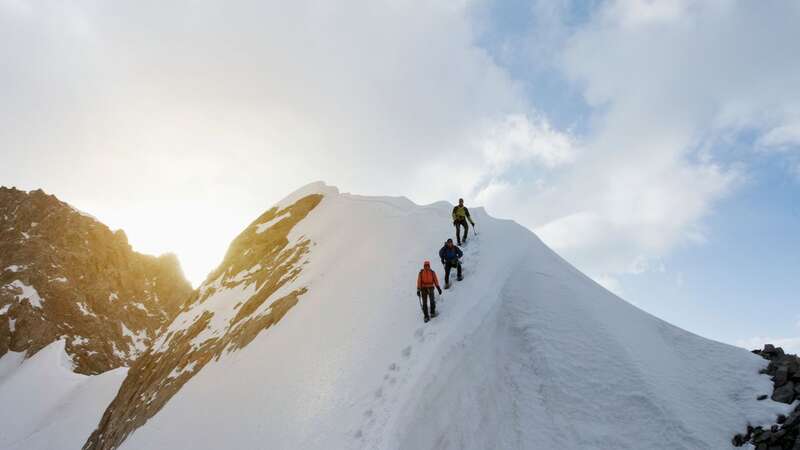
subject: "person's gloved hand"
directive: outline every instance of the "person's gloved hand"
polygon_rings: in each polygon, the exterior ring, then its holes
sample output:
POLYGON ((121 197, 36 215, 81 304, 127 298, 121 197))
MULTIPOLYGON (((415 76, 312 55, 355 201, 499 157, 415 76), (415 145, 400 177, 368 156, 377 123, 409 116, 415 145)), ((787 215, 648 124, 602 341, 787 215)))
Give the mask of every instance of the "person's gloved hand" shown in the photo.
POLYGON ((456 220, 455 221, 454 219, 453 224, 455 227, 458 223, 458 221, 456 220))
POLYGON ((441 262, 444 266, 445 264, 445 259, 441 259, 441 262))
POLYGON ((441 295, 442 295, 442 290, 441 288, 437 286, 438 294, 441 295))
POLYGON ((417 289, 416 294, 419 298, 421 295, 421 290, 419 289, 417 289))

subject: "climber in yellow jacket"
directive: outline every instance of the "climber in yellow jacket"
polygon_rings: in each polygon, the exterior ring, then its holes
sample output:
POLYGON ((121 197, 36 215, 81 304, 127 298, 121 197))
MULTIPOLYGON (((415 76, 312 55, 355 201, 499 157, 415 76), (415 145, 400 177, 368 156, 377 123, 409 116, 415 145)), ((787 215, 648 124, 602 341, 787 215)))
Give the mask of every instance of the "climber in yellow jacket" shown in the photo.
POLYGON ((456 229, 457 244, 460 245, 467 240, 469 227, 468 222, 474 226, 475 224, 471 218, 469 211, 464 205, 464 200, 460 197, 458 205, 454 207, 452 213, 453 223, 456 229), (460 229, 463 225, 464 230, 463 233, 463 238, 459 235, 460 229))

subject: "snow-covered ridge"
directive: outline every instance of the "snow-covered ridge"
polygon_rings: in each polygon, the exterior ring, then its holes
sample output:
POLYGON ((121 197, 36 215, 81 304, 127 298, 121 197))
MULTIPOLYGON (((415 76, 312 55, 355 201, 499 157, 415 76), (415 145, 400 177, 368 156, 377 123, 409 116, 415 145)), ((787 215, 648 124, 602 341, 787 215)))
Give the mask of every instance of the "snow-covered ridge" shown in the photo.
POLYGON ((480 208, 470 208, 480 234, 471 236, 464 250, 465 279, 439 298, 439 317, 423 326, 415 292, 415 279, 423 259, 438 261, 437 250, 452 233, 450 204, 417 205, 405 198, 369 197, 341 193, 321 183, 304 188, 258 218, 233 242, 225 260, 200 288, 193 302, 134 366, 85 449, 216 448, 248 449, 261 447, 303 449, 337 448, 362 449, 528 449, 729 449, 731 437, 749 423, 769 423, 788 406, 755 398, 771 391, 769 380, 757 373, 765 362, 744 350, 707 340, 672 326, 624 302, 567 264, 528 230, 511 221, 492 219, 480 208), (259 233, 258 226, 285 216, 259 233), (317 202, 310 208, 297 206, 311 198, 317 202))
POLYGON ((273 206, 278 210, 283 210, 305 197, 312 195, 319 195, 325 197, 335 196, 339 194, 339 189, 336 187, 328 185, 322 181, 316 181, 301 187, 288 195, 276 204, 273 206))

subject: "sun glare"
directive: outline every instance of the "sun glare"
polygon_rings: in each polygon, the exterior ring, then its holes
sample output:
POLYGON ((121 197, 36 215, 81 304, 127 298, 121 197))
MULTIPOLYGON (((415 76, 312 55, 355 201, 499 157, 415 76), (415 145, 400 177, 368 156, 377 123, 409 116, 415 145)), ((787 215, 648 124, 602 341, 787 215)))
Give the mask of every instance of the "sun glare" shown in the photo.
MULTIPOLYGON (((252 217, 232 217, 230 211, 218 211, 199 201, 174 203, 163 202, 152 205, 135 205, 113 209, 99 219, 115 229, 120 227, 126 233, 129 243, 136 252, 154 255, 173 253, 177 255, 184 274, 194 287, 199 286, 205 278, 221 261, 231 241, 248 224, 252 217)), ((254 218, 260 211, 253 214, 254 218)))

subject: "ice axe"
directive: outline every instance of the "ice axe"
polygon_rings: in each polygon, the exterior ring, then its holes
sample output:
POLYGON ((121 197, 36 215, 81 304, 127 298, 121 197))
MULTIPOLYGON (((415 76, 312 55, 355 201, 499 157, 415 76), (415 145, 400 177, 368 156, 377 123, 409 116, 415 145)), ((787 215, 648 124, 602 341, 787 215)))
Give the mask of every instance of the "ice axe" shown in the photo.
POLYGON ((478 234, 476 229, 476 225, 473 223, 472 222, 473 231, 475 236, 479 235, 478 234))

